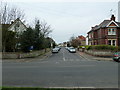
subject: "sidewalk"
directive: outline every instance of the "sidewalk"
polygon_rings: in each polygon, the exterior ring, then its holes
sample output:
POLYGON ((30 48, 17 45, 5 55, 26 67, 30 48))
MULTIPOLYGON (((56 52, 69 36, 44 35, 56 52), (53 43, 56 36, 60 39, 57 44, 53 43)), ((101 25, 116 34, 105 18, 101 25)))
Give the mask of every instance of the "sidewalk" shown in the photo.
POLYGON ((111 57, 107 58, 103 57, 99 57, 90 55, 84 52, 77 51, 81 57, 82 57, 88 60, 88 59, 92 60, 105 61, 113 61, 111 57))

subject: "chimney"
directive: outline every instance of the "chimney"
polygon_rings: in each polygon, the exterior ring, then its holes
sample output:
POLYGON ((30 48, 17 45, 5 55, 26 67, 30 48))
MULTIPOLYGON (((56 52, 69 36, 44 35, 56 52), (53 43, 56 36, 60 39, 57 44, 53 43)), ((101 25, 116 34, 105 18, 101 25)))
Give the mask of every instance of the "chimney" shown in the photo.
POLYGON ((115 21, 115 16, 113 14, 111 17, 111 20, 115 21))
POLYGON ((11 24, 15 23, 14 22, 14 20, 11 20, 11 24))

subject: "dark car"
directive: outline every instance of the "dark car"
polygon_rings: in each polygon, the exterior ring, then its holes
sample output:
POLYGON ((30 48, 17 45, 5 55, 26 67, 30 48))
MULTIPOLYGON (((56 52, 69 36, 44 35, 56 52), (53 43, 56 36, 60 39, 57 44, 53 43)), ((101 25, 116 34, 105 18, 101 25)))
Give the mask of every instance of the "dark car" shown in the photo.
POLYGON ((120 62, 120 52, 115 52, 113 56, 113 60, 119 62, 120 62))

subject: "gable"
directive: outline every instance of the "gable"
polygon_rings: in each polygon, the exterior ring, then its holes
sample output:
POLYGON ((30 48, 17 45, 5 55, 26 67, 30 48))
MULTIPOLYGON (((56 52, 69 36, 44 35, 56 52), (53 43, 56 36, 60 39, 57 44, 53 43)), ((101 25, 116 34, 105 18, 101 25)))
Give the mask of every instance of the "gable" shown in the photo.
POLYGON ((108 27, 119 27, 119 26, 116 22, 112 20, 107 26, 108 27))
POLYGON ((109 26, 118 26, 116 24, 112 22, 109 26))
POLYGON ((26 31, 27 27, 19 20, 17 20, 8 28, 10 31, 14 31, 21 32, 26 31), (15 30, 15 29, 16 29, 17 30, 15 30))

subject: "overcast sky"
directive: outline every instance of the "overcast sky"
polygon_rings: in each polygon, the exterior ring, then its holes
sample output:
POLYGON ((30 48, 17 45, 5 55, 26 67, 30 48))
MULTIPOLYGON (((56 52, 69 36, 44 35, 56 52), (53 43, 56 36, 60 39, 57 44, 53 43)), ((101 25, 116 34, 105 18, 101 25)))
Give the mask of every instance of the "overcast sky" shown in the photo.
MULTIPOLYGON (((93 0, 63 0, 50 0, 48 3, 48 0, 44 0, 44 2, 41 1, 43 0, 28 0, 8 0, 11 5, 14 5, 24 10, 24 11, 26 15, 26 20, 30 25, 34 19, 36 17, 42 20, 44 20, 49 24, 50 24, 53 30, 52 34, 50 36, 58 43, 65 42, 63 41, 68 41, 71 36, 77 36, 82 35, 87 36, 87 32, 91 29, 91 27, 101 23, 102 21, 106 19, 110 19, 112 12, 116 17, 116 22, 118 17, 117 15, 118 13, 118 1, 120 0, 95 0, 97 1, 93 0), (112 10, 112 11, 109 10, 113 9, 112 10), (107 2, 104 2, 105 1, 107 2)), ((8 1, 6 0, 5 0, 3 1, 8 1)))

